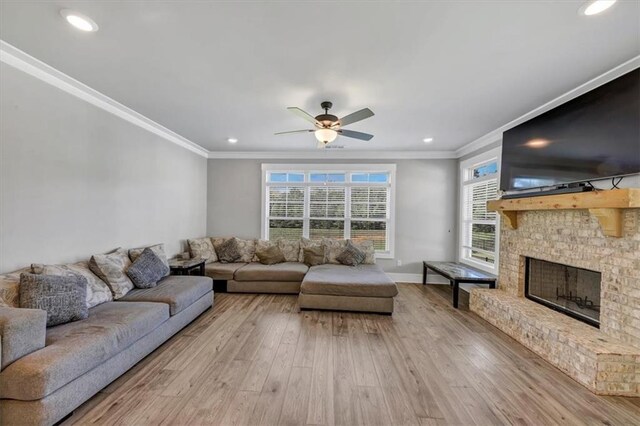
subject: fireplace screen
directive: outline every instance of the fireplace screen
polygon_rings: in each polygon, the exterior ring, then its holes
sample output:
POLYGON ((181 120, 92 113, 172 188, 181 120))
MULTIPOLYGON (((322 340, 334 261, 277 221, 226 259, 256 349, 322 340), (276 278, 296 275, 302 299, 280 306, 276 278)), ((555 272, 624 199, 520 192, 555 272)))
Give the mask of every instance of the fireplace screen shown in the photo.
POLYGON ((601 273, 593 271, 527 257, 526 267, 525 288, 526 297, 561 312, 595 326, 599 328, 600 308, 601 273))

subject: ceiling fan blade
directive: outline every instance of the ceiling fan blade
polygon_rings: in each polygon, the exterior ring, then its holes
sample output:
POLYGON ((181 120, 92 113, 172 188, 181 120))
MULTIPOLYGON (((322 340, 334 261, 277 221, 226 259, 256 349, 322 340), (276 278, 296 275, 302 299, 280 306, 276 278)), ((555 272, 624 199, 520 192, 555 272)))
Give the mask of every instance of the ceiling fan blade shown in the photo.
POLYGON ((350 114, 340 119, 339 122, 341 126, 345 126, 371 117, 375 114, 368 108, 365 108, 350 114))
POLYGON ((303 133, 314 132, 314 130, 297 130, 295 131, 287 131, 274 133, 274 135, 290 134, 299 133, 303 133))
POLYGON ((370 140, 375 136, 373 135, 357 131, 347 130, 342 129, 337 132, 343 136, 344 136, 361 140, 369 141, 370 140))
POLYGON ((321 124, 316 120, 314 116, 311 115, 305 111, 297 107, 287 107, 287 109, 295 114, 317 126, 321 127, 321 124))

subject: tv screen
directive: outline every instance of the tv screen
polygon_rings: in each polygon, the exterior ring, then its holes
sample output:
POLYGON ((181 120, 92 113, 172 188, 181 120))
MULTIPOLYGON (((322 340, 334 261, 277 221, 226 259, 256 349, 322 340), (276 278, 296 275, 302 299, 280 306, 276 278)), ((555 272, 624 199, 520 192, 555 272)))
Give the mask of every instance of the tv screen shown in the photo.
POLYGON ((566 184, 640 173, 640 72, 639 68, 509 130, 503 133, 501 190, 512 191, 566 184))

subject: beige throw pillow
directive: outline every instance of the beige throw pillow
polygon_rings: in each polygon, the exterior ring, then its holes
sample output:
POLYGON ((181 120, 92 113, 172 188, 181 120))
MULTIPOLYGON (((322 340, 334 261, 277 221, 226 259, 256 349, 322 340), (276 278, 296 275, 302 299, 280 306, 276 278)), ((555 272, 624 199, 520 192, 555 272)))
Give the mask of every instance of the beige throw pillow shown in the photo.
POLYGON ((19 308, 19 293, 20 275, 21 273, 30 272, 30 268, 23 268, 23 269, 6 274, 0 275, 0 307, 6 307, 19 308))
POLYGON ((109 286, 115 300, 123 297, 135 286, 126 274, 126 270, 132 264, 125 250, 120 248, 113 252, 106 254, 100 254, 92 256, 89 262, 90 269, 109 286))
POLYGON ((246 240, 238 238, 234 238, 238 246, 238 249, 240 253, 240 259, 237 261, 247 263, 251 262, 255 260, 256 244, 256 240, 254 239, 246 240))
POLYGON ((214 247, 212 239, 207 237, 202 238, 194 239, 187 239, 188 243, 190 252, 193 258, 200 258, 205 260, 205 263, 209 263, 216 262, 218 259, 214 247))
POLYGON ((322 243, 325 248, 325 254, 326 258, 324 262, 334 264, 340 264, 337 258, 346 248, 347 241, 343 239, 337 239, 323 238, 322 243))
POLYGON ((276 240, 278 246, 280 250, 284 256, 287 262, 300 262, 300 240, 287 240, 280 238, 276 240))
POLYGON ((286 260, 284 255, 276 242, 264 241, 265 240, 260 240, 256 242, 256 256, 261 264, 271 265, 285 262, 286 260))
POLYGON ((88 261, 84 261, 71 264, 55 265, 31 264, 31 273, 38 275, 48 275, 61 276, 80 275, 84 277, 87 281, 86 302, 87 308, 91 308, 100 304, 113 300, 113 296, 109 287, 106 283, 90 270, 88 261))
POLYGON ((326 253, 326 249, 324 245, 320 244, 313 245, 306 245, 303 249, 303 262, 308 266, 316 266, 321 265, 325 263, 326 253))

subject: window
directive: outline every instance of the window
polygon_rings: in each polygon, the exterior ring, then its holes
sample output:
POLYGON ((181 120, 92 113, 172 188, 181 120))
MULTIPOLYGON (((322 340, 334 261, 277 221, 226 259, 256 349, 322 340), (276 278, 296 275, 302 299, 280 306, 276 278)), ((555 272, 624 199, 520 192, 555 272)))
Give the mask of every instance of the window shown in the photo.
POLYGON ((495 272, 497 268, 498 254, 498 242, 499 224, 497 214, 486 210, 487 201, 497 198, 499 180, 500 148, 462 162, 460 166, 462 186, 461 190, 460 211, 461 220, 460 229, 460 248, 459 253, 460 261, 490 272, 495 272))
POLYGON ((395 180, 395 165, 384 164, 370 165, 285 165, 263 164, 263 186, 264 192, 262 236, 266 239, 297 239, 304 237, 312 239, 331 238, 349 238, 353 240, 372 240, 379 257, 393 257, 393 196, 395 180))

